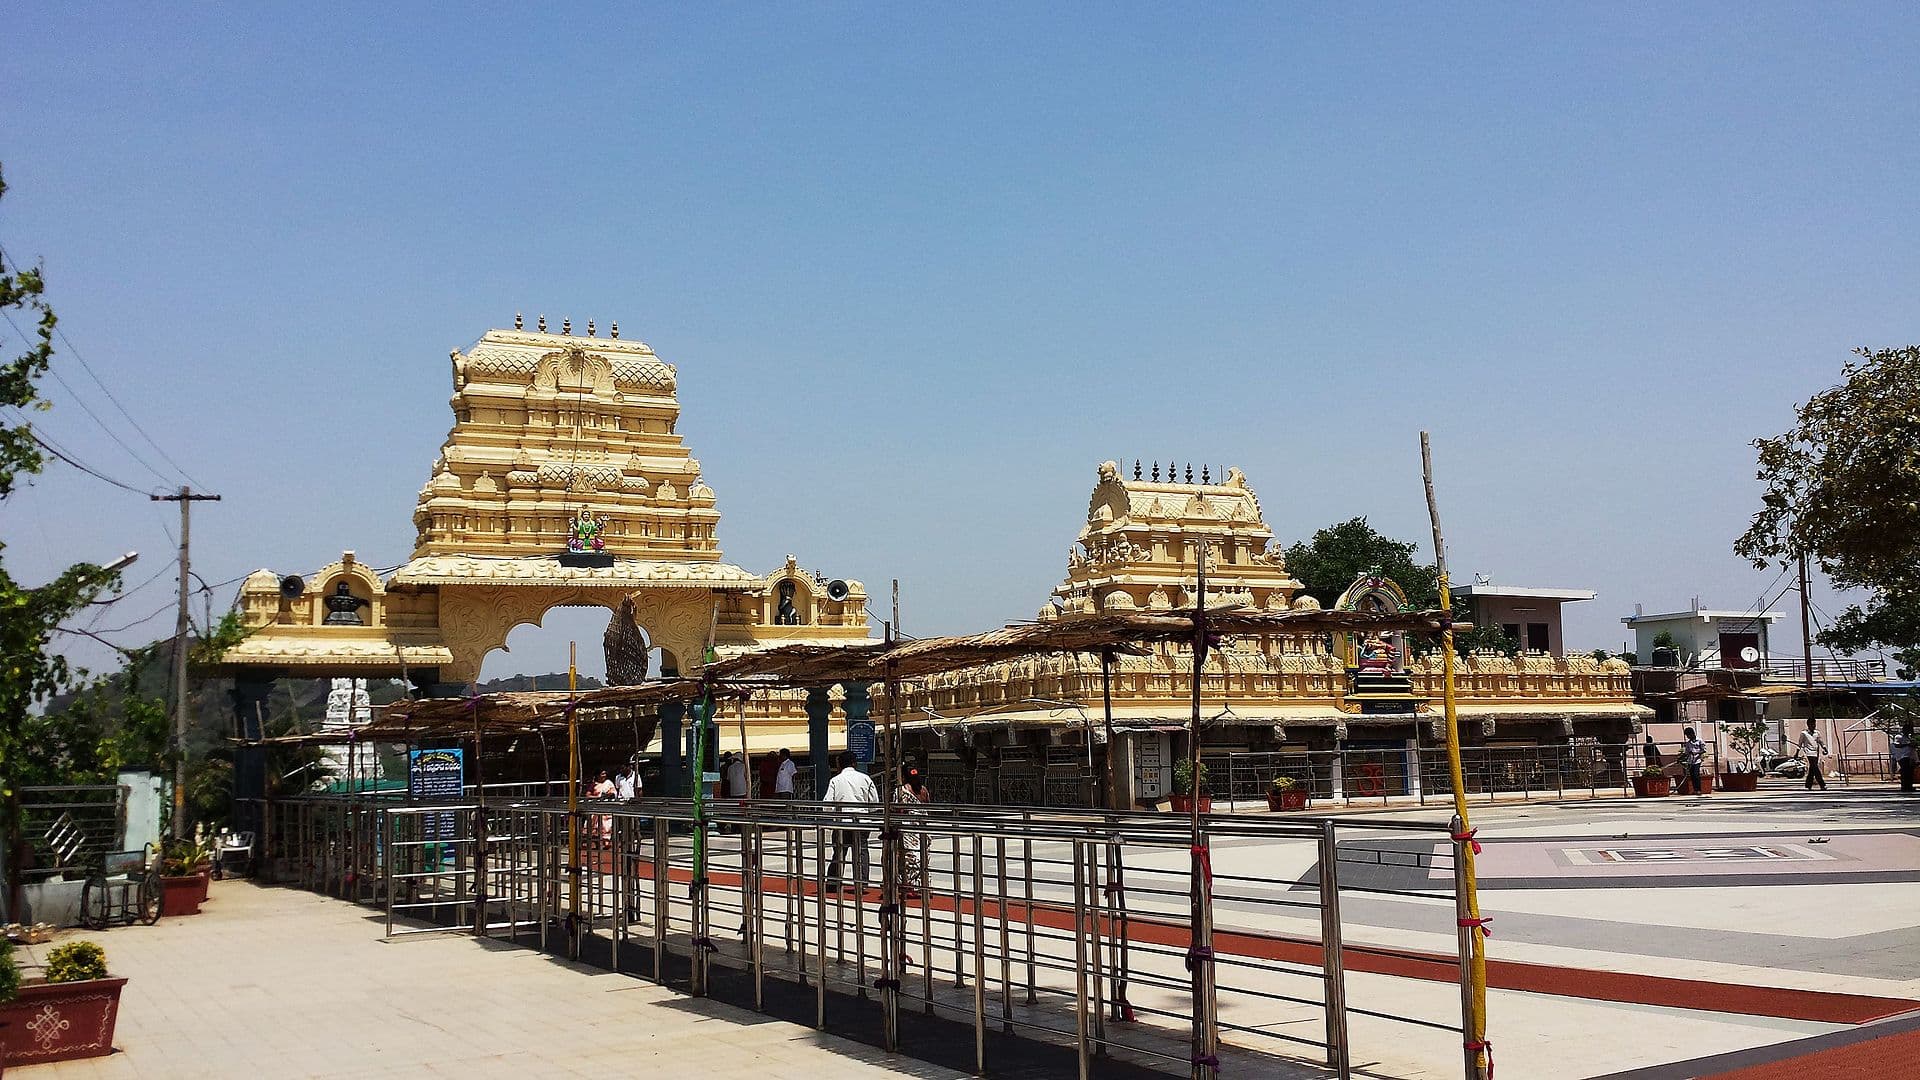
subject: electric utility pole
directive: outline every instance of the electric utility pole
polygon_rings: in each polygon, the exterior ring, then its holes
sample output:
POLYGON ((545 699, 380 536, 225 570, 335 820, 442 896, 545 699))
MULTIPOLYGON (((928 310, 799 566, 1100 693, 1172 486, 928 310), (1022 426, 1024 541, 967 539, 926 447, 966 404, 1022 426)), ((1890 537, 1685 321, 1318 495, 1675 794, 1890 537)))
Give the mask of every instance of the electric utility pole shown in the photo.
POLYGON ((1809 714, 1811 717, 1811 696, 1814 684, 1814 673, 1812 653, 1812 634, 1810 620, 1810 588, 1808 558, 1803 551, 1798 557, 1799 591, 1804 668, 1803 685, 1808 694, 1809 714))
POLYGON ((187 636, 189 625, 190 525, 190 505, 198 501, 220 501, 221 496, 214 494, 197 494, 184 484, 175 495, 151 495, 152 502, 178 502, 180 509, 180 532, 178 602, 173 654, 174 722, 173 744, 175 757, 172 808, 169 833, 177 841, 184 836, 185 815, 186 749, 188 721, 187 654, 187 636))

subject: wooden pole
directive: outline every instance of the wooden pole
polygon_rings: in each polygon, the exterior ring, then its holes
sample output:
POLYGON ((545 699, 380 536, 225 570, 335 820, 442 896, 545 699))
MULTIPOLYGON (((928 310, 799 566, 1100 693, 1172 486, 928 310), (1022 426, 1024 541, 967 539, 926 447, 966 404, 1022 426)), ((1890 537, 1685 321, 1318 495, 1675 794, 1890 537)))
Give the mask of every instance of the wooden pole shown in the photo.
POLYGON ((701 700, 695 707, 692 726, 694 746, 691 767, 693 783, 693 862, 690 898, 692 913, 693 940, 691 975, 693 994, 703 997, 706 992, 706 946, 708 909, 706 886, 707 844, 705 767, 705 734, 712 720, 713 704, 711 685, 707 680, 706 669, 713 658, 720 601, 715 595, 712 606, 709 629, 701 659, 703 687, 701 700))
POLYGON ((1480 924, 1471 823, 1464 785, 1456 707, 1454 643, 1444 541, 1434 488, 1429 434, 1423 430, 1420 436, 1423 479, 1434 541, 1439 602, 1442 613, 1443 708, 1451 785, 1460 834, 1454 845, 1462 861, 1457 888, 1464 891, 1470 958, 1471 1017, 1465 1017, 1465 1057, 1470 1076, 1485 1077, 1489 1060, 1486 1037, 1486 995, 1485 926, 1480 924))
POLYGON ((1102 693, 1106 740, 1104 763, 1107 809, 1111 811, 1119 811, 1118 782, 1113 760, 1116 751, 1111 684, 1112 667, 1115 655, 1113 649, 1103 649, 1101 655, 1102 693))
POLYGON ((577 645, 569 641, 568 698, 566 713, 568 728, 568 838, 569 867, 568 928, 567 938, 569 957, 577 959, 580 941, 579 922, 581 902, 581 849, 579 800, 580 778, 580 754, 575 692, 577 683, 577 645))
POLYGON ((1191 692, 1188 757, 1190 783, 1190 922, 1191 946, 1187 962, 1191 971, 1192 1049, 1191 1080, 1204 1080, 1218 1071, 1214 1043, 1212 939, 1210 854, 1201 831, 1202 784, 1200 770, 1203 672, 1208 649, 1206 614, 1206 568, 1210 544, 1204 540, 1198 542, 1191 692))

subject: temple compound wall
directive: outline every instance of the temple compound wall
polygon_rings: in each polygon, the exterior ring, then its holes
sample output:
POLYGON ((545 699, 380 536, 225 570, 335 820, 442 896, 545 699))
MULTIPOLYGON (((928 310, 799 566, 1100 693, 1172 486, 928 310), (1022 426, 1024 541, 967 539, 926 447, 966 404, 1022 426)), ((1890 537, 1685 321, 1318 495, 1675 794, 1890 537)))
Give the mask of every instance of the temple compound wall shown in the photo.
MULTIPOLYGON (((662 654, 662 670, 692 675, 703 663, 709 634, 720 657, 786 643, 847 644, 871 637, 861 582, 803 570, 794 558, 761 574, 723 561, 716 494, 678 433, 677 373, 643 342, 589 332, 527 330, 518 320, 449 355, 453 423, 417 497, 415 544, 407 563, 382 576, 350 552, 308 574, 258 571, 245 581, 239 605, 250 634, 213 669, 233 676, 241 737, 258 738, 262 703, 277 678, 400 678, 418 694, 463 694, 516 626, 539 623, 555 606, 633 607, 633 625, 662 654)), ((992 665, 903 684, 898 712, 909 757, 926 768, 940 799, 1073 805, 1105 799, 1099 777, 1111 752, 1125 804, 1166 795, 1189 713, 1190 653, 1171 644, 1144 656, 1118 656, 1113 674, 1114 746, 1106 745, 1099 657, 1067 654, 992 665)), ((1062 579, 1036 617, 1068 621, 1101 612, 1190 608, 1202 543, 1209 559, 1207 604, 1277 611, 1317 607, 1289 574, 1254 490, 1237 467, 1220 475, 1102 464, 1062 579)), ((1298 634, 1228 639, 1210 653, 1202 688, 1207 752, 1279 755, 1340 750, 1412 755, 1438 741, 1439 661, 1413 641, 1361 641, 1349 635, 1298 634)), ((1624 740, 1642 720, 1623 663, 1531 653, 1466 657, 1458 681, 1464 741, 1482 747, 1624 740)), ((888 714, 882 685, 845 684, 757 695, 721 716, 721 747, 762 754, 784 746, 816 762, 844 744, 844 719, 888 714)), ((1401 610, 1408 601, 1394 582, 1364 574, 1336 603, 1359 610, 1401 610)), ((665 773, 678 775, 677 706, 663 707, 658 752, 665 773)), ((236 787, 258 786, 242 766, 236 787)))
MULTIPOLYGON (((901 704, 911 755, 927 767, 937 797, 960 801, 1080 804, 1099 800, 1108 752, 1113 755, 1119 800, 1126 805, 1156 801, 1172 791, 1172 762, 1185 756, 1192 673, 1191 647, 1161 644, 1146 656, 1116 655, 1111 678, 1115 746, 1107 746, 1100 659, 1092 655, 1039 656, 907 683, 901 704)), ((1444 745, 1441 662, 1431 643, 1315 633, 1229 638, 1210 650, 1202 676, 1203 756, 1255 760, 1267 776, 1291 773, 1326 794, 1342 794, 1362 778, 1342 774, 1360 768, 1370 794, 1413 794, 1436 787, 1429 748, 1444 745)), ((1041 621, 1070 620, 1110 611, 1192 609, 1201 545, 1207 550, 1208 607, 1249 607, 1271 611, 1319 609, 1288 572, 1255 492, 1237 467, 1220 477, 1134 469, 1130 478, 1108 461, 1100 466, 1084 524, 1069 551, 1064 579, 1036 615, 1041 621)), ((1457 665, 1456 694, 1463 742, 1497 758, 1500 747, 1618 745, 1638 729, 1648 711, 1632 703, 1628 668, 1622 661, 1541 653, 1473 654, 1457 665)), ((1402 611, 1410 605, 1396 582, 1363 574, 1334 603, 1344 610, 1402 611)))

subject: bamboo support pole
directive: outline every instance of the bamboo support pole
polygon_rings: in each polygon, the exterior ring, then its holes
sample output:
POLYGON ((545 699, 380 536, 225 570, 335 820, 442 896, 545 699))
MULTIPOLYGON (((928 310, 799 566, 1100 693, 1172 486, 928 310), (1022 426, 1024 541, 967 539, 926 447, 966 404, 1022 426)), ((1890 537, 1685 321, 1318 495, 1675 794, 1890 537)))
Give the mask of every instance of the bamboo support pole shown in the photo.
POLYGON ((1455 695, 1455 656, 1451 614, 1450 593, 1443 534, 1434 487, 1429 433, 1423 431, 1420 436, 1423 479, 1433 534, 1442 624, 1443 706, 1449 769, 1456 817, 1456 852, 1461 864, 1457 872, 1457 889, 1465 915, 1458 919, 1466 933, 1462 940, 1468 947, 1467 965, 1468 986, 1464 987, 1463 1047, 1466 1076, 1473 1080, 1486 1077, 1491 1072, 1491 1055, 1486 1033, 1486 933, 1479 907, 1469 807, 1465 794, 1455 695))

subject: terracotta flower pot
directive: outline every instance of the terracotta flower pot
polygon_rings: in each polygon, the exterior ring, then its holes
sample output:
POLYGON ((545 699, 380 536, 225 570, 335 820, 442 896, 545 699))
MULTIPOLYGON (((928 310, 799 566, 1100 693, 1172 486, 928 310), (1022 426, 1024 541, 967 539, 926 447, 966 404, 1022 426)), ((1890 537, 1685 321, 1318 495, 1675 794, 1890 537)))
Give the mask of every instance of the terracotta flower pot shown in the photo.
POLYGON ((1760 776, 1757 772, 1741 772, 1719 774, 1718 781, 1721 790, 1727 792, 1756 792, 1760 776))
POLYGON ((196 874, 175 877, 161 876, 161 907, 163 916, 181 916, 198 914, 205 882, 196 874))
POLYGON ((63 983, 38 982, 21 985, 18 997, 0 1008, 0 1057, 8 1064, 23 1065, 111 1054, 123 977, 63 983))
POLYGON ((1671 779, 1663 775, 1658 777, 1636 776, 1632 779, 1635 796, 1640 798, 1665 797, 1671 794, 1671 779))
POLYGON ((1304 810, 1307 806, 1309 797, 1306 788, 1297 787, 1276 793, 1271 791, 1267 795, 1270 810, 1275 812, 1304 810))
MULTIPOLYGON (((1193 796, 1176 794, 1171 796, 1172 811, 1176 813, 1191 813, 1193 809, 1193 796)), ((1212 801, 1210 796, 1203 795, 1199 797, 1199 809, 1202 814, 1212 812, 1212 801)))

